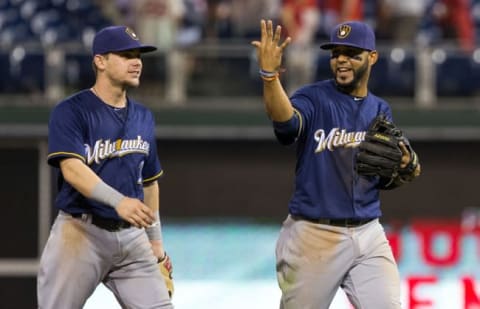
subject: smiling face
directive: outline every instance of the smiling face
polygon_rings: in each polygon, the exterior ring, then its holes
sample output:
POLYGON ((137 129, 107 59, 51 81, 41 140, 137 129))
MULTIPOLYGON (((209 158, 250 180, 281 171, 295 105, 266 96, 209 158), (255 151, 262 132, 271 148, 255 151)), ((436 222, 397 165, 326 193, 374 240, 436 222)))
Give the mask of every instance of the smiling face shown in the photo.
POLYGON ((365 96, 367 93, 367 86, 372 64, 373 65, 377 60, 378 55, 376 51, 369 51, 353 47, 339 45, 332 48, 331 53, 330 65, 337 85, 340 90, 345 93, 357 96, 365 96))
POLYGON ((116 85, 122 88, 129 87, 138 87, 140 83, 140 78, 143 64, 141 59, 139 50, 130 50, 126 51, 109 53, 105 55, 97 55, 101 58, 96 59, 97 69, 99 73, 103 73, 105 77, 109 80, 112 85, 116 85))

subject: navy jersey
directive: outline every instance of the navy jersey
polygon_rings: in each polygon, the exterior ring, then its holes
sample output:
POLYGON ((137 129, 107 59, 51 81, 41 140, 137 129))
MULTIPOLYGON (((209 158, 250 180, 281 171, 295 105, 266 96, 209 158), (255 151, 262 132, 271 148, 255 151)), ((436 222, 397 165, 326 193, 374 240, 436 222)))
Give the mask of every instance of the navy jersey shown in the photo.
POLYGON ((328 218, 332 219, 351 218, 375 218, 381 215, 378 186, 379 178, 359 176, 354 169, 355 157, 359 143, 364 139, 366 131, 374 118, 383 112, 392 121, 391 109, 386 102, 370 93, 364 98, 356 98, 338 91, 333 80, 325 80, 303 87, 293 94, 291 101, 299 120, 295 138, 297 143, 297 158, 295 187, 293 195, 289 203, 289 212, 294 215, 299 215, 310 218, 328 218))
MULTIPOLYGON (((153 115, 147 108, 130 99, 124 109, 116 110, 102 101, 89 90, 83 90, 60 102, 52 111, 49 123, 49 146, 48 163, 55 167, 59 167, 59 161, 64 158, 72 157, 81 159, 106 183, 126 196, 143 200, 143 184, 158 179, 163 173, 157 153, 155 137, 155 127, 153 115)), ((56 207, 69 213, 93 213, 106 218, 120 219, 115 210, 111 207, 85 197, 64 180, 60 172, 59 179, 59 191, 55 203, 56 207)))

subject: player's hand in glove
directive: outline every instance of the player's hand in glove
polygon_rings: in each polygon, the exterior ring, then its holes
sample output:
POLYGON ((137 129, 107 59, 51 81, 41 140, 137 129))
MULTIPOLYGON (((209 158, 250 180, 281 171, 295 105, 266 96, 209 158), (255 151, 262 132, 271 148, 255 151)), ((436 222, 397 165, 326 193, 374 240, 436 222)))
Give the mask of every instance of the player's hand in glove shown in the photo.
POLYGON ((165 282, 170 298, 172 298, 174 291, 174 286, 172 274, 173 272, 173 267, 170 258, 167 254, 166 251, 164 257, 158 260, 158 265, 161 273, 165 281, 165 282))
POLYGON ((392 189, 399 186, 404 183, 412 181, 415 177, 419 175, 420 169, 417 155, 410 146, 400 129, 395 126, 392 122, 388 121, 384 115, 380 115, 375 118, 366 133, 365 139, 360 143, 358 152, 356 158, 356 170, 358 174, 365 176, 381 176, 380 189, 392 189))

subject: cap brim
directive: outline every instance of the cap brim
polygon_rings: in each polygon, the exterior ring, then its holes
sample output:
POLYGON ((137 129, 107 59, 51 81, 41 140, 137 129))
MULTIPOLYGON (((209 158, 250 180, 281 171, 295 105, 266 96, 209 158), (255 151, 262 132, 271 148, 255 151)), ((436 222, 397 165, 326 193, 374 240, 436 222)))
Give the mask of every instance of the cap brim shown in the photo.
POLYGON ((152 52, 157 50, 157 47, 148 45, 144 45, 138 49, 141 51, 139 52, 143 53, 152 52))
POLYGON ((114 50, 110 50, 109 52, 120 52, 132 50, 139 50, 141 54, 142 53, 152 52, 157 50, 157 47, 149 45, 143 45, 139 46, 134 46, 126 48, 114 50))
POLYGON ((328 43, 320 45, 320 48, 326 50, 330 50, 337 46, 345 46, 358 48, 364 50, 371 51, 370 49, 366 49, 363 47, 359 46, 355 44, 343 43, 328 43))

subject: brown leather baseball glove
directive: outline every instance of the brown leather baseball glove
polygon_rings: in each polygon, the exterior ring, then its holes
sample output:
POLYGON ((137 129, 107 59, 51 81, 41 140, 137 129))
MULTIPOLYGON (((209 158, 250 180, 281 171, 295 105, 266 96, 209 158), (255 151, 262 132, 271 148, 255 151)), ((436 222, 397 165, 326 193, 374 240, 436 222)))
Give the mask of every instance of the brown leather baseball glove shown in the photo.
POLYGON ((418 158, 400 129, 393 123, 387 120, 383 114, 374 119, 366 133, 364 141, 360 143, 358 152, 356 158, 356 170, 358 174, 365 176, 380 176, 382 180, 380 189, 392 189, 404 183, 409 182, 415 178, 415 171, 419 163, 418 158), (404 144, 410 156, 410 160, 406 166, 401 166, 403 153, 399 143, 404 144))
POLYGON ((173 269, 171 261, 169 256, 165 252, 165 256, 161 259, 158 260, 158 266, 162 275, 164 279, 170 298, 172 298, 174 291, 174 286, 172 274, 173 273, 173 269))

